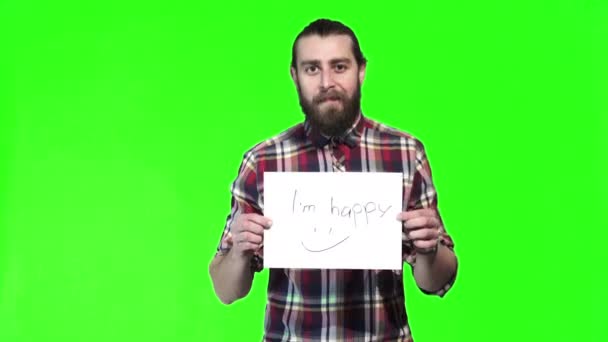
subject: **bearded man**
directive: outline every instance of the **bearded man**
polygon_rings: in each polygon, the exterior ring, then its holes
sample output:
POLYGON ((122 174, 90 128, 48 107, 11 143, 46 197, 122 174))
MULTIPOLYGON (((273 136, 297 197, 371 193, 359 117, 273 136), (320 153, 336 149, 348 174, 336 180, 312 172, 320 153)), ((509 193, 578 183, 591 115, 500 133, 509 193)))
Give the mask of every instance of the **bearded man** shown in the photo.
MULTIPOLYGON (((255 146, 246 153, 237 178, 232 186, 232 205, 219 246, 209 268, 215 291, 222 302, 228 304, 249 294, 255 272, 262 270, 264 229, 272 229, 272 220, 263 214, 263 172, 398 172, 403 174, 403 209, 395 218, 403 222, 402 251, 403 262, 411 265, 415 282, 423 292, 442 296, 452 287, 458 266, 453 241, 447 233, 437 209, 437 197, 425 151, 421 142, 411 135, 363 116, 360 105, 361 91, 367 64, 353 30, 339 22, 320 18, 308 25, 296 38, 292 48, 291 77, 294 81, 305 118, 303 122, 255 146)), ((413 341, 405 308, 402 270, 275 269, 270 269, 263 341, 413 341)))

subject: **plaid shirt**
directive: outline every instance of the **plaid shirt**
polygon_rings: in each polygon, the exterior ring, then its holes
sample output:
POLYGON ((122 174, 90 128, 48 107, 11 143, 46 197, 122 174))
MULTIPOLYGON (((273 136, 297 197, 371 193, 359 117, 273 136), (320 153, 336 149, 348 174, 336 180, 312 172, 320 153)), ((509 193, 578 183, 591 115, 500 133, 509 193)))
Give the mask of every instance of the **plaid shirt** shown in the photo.
MULTIPOLYGON (((351 129, 341 137, 327 138, 311 129, 308 122, 301 123, 274 137, 255 146, 245 154, 238 176, 232 186, 232 200, 231 211, 217 253, 226 253, 231 247, 230 226, 236 216, 242 213, 264 213, 264 171, 283 172, 403 172, 403 210, 437 207, 437 197, 431 178, 431 170, 422 144, 410 135, 359 115, 351 129)), ((352 270, 270 269, 266 312, 264 341, 412 341, 404 300, 402 270, 352 270)), ((403 261, 415 266, 416 253, 411 242, 403 234, 402 245, 403 261)), ((262 269, 263 250, 259 250, 251 261, 254 272, 262 269)), ((442 224, 440 242, 449 247, 454 247, 442 224)), ((453 283, 453 278, 441 289, 433 294, 443 296, 453 283)))

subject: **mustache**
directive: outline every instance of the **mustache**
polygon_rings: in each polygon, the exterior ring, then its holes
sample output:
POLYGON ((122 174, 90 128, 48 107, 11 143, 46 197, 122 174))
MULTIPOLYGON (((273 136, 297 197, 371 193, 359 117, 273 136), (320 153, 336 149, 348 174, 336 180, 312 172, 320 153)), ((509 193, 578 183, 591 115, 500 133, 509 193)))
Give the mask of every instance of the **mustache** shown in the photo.
POLYGON ((314 97, 313 98, 313 103, 318 104, 329 99, 337 99, 341 101, 345 101, 345 96, 341 93, 337 91, 333 90, 335 91, 330 91, 323 93, 320 94, 314 97))

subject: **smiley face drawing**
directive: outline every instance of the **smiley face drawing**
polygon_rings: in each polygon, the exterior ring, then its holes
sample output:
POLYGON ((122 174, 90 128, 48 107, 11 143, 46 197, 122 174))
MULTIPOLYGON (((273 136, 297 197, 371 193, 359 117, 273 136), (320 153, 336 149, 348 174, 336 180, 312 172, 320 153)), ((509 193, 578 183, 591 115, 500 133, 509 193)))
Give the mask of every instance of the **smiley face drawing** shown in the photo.
POLYGON ((354 229, 334 228, 335 227, 329 226, 324 227, 321 225, 313 224, 311 228, 305 229, 305 231, 301 236, 301 245, 306 251, 314 253, 324 252, 334 248, 347 241, 354 233, 354 229))

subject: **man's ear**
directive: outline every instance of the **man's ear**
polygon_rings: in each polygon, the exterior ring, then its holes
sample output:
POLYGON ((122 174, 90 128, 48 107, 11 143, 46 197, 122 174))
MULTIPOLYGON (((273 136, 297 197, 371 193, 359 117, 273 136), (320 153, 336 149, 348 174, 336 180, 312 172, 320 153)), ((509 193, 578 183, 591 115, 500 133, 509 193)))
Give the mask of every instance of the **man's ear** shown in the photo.
POLYGON ((359 67, 358 76, 360 85, 361 83, 362 85, 365 77, 366 65, 368 64, 364 63, 359 67))
POLYGON ((294 67, 290 67, 290 74, 292 79, 295 85, 296 84, 297 86, 297 72, 295 68, 294 67))

